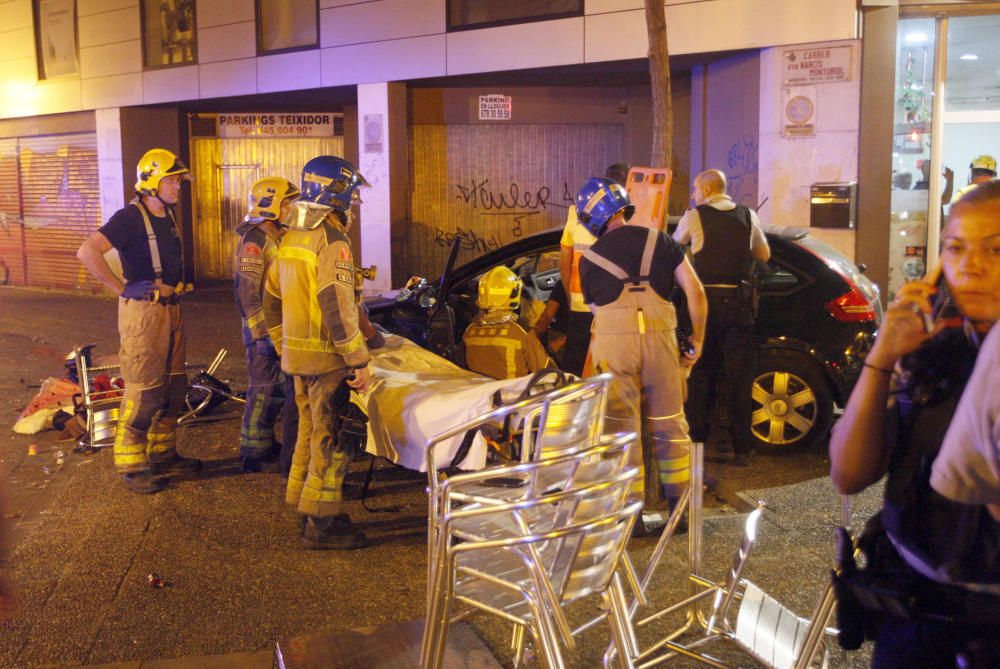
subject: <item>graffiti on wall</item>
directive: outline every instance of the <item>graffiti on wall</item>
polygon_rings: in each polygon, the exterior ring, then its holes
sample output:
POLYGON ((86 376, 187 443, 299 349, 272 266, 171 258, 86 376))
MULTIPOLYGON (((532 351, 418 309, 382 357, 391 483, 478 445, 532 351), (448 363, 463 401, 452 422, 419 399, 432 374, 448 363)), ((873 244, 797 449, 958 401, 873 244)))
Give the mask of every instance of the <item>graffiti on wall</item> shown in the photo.
POLYGON ((738 203, 755 208, 757 204, 754 200, 754 193, 756 189, 759 161, 758 137, 745 135, 731 145, 727 153, 726 163, 727 167, 726 172, 729 194, 738 203))

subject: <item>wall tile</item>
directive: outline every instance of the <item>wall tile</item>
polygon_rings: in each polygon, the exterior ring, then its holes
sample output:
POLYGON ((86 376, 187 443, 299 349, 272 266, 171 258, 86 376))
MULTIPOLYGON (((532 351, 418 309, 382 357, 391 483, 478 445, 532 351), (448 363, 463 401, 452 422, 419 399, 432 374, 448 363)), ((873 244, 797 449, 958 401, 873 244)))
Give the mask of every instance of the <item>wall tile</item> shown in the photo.
POLYGON ((138 12, 139 0, 77 0, 77 11, 78 17, 82 17, 114 11, 129 7, 134 7, 138 12))
POLYGON ((25 28, 33 29, 33 16, 31 0, 10 0, 6 2, 0 2, 0 14, 3 18, 3 22, 0 25, 0 34, 7 31, 25 28))
POLYGON ((355 4, 320 11, 320 42, 322 47, 328 47, 443 33, 446 27, 445 2, 424 0, 382 0, 378 2, 355 4))
POLYGON ((188 66, 145 71, 143 75, 143 101, 147 104, 152 104, 164 102, 199 99, 199 85, 198 66, 188 66))
POLYGON ((320 0, 320 8, 323 9, 358 4, 377 4, 383 0, 320 0))
POLYGON ((95 47, 80 49, 81 75, 83 79, 129 73, 142 71, 141 44, 140 40, 134 40, 95 47))
POLYGON ((40 82, 37 87, 37 114, 46 114, 82 110, 82 84, 78 78, 68 78, 66 79, 53 79, 40 82))
POLYGON ((255 58, 199 65, 199 92, 202 99, 252 94, 257 93, 257 70, 255 58))
POLYGON ((321 49, 322 67, 322 86, 343 85, 364 82, 380 82, 442 76, 446 73, 445 35, 423 37, 321 49))
POLYGON ((84 109, 97 109, 109 107, 139 105, 143 103, 142 94, 142 75, 138 73, 82 80, 82 97, 84 109))
POLYGON ((254 57, 256 53, 255 22, 243 22, 222 26, 198 29, 198 58, 200 63, 205 63, 254 57))
POLYGON ((135 6, 88 16, 80 16, 78 23, 79 45, 83 48, 141 39, 141 25, 139 8, 135 6))
POLYGON ((640 9, 644 9, 644 4, 643 0, 585 0, 585 15, 640 9))
POLYGON ((571 64, 583 62, 584 52, 584 18, 574 18, 565 20, 531 23, 447 34, 447 61, 448 75, 571 64))
POLYGON ((257 83, 258 93, 315 88, 320 87, 321 75, 320 50, 310 50, 257 58, 257 83))
POLYGON ((197 25, 199 29, 223 25, 230 23, 255 20, 255 0, 197 0, 197 25))
POLYGON ((35 45, 34 32, 31 27, 0 33, 2 37, 3 48, 0 52, 0 62, 18 59, 29 58, 35 58, 35 45))

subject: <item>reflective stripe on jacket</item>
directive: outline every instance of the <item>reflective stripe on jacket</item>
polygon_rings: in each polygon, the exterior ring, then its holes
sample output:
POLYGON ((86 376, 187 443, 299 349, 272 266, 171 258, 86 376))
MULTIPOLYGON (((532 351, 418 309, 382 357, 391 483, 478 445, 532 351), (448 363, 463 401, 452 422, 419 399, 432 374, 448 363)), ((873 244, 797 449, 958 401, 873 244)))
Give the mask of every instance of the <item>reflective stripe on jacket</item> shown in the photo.
POLYGON ((358 326, 358 309, 355 299, 355 280, 353 259, 350 244, 343 227, 331 214, 312 230, 293 229, 286 233, 266 278, 263 309, 270 335, 282 358, 282 370, 293 375, 313 376, 348 367, 360 368, 367 364, 369 356, 365 340, 358 326))
POLYGON ((264 281, 269 267, 276 256, 278 247, 277 241, 267 234, 266 230, 261 226, 262 220, 245 219, 235 230, 241 236, 234 253, 234 290, 236 303, 241 314, 244 331, 244 344, 267 337, 267 330, 263 310, 263 299, 264 281))

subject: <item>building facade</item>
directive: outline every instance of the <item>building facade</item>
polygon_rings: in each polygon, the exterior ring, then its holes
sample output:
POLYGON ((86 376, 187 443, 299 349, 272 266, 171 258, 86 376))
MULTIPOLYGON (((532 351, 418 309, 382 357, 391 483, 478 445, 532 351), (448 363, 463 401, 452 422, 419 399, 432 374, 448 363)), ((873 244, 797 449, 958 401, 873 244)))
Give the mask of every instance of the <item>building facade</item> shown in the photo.
MULTIPOLYGON (((652 127, 643 0, 563 0, 515 4, 485 0, 317 0, 0 0, 0 35, 6 46, 0 62, 0 283, 98 290, 71 254, 82 239, 131 197, 135 163, 146 147, 161 146, 178 151, 192 166, 196 178, 182 215, 189 275, 198 280, 226 279, 235 223, 242 217, 249 183, 270 173, 296 180, 302 162, 319 153, 337 153, 356 163, 369 182, 355 235, 362 264, 380 267, 374 289, 397 287, 409 274, 437 275, 456 237, 466 259, 521 236, 560 225, 577 186, 612 163, 648 164, 652 127)), ((764 222, 810 226, 813 184, 861 182, 853 227, 817 227, 812 233, 869 265, 876 280, 888 279, 891 170, 865 176, 868 133, 893 142, 889 126, 877 133, 864 113, 866 82, 888 72, 888 57, 870 58, 894 36, 902 9, 892 0, 666 0, 673 86, 674 156, 670 211, 678 214, 688 206, 690 176, 710 167, 724 169, 737 200, 759 208, 764 222)))

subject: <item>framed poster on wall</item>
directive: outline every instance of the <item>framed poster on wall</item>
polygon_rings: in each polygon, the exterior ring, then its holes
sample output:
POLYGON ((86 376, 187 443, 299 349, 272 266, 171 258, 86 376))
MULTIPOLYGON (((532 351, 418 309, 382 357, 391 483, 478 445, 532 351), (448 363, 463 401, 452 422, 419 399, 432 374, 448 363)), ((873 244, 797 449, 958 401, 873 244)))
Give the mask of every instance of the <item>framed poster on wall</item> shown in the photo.
POLYGON ((196 0, 141 0, 144 66, 148 69, 197 63, 196 13, 196 0))
POLYGON ((257 46, 258 54, 281 52, 315 47, 319 44, 318 21, 319 10, 317 0, 256 0, 257 30, 257 46))
POLYGON ((48 79, 56 77, 77 75, 79 72, 76 9, 76 0, 36 0, 34 3, 39 79, 48 79))

